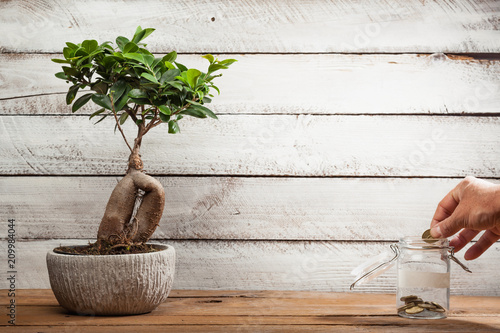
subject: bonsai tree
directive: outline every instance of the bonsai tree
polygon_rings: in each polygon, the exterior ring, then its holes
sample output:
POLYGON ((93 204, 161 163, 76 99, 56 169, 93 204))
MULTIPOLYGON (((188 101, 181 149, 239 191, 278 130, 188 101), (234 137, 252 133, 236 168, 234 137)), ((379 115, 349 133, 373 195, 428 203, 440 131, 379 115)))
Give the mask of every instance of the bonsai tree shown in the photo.
POLYGON ((99 44, 94 40, 85 40, 79 44, 67 43, 63 50, 64 59, 51 59, 55 62, 63 64, 63 71, 54 75, 72 84, 66 95, 66 104, 72 104, 72 112, 76 112, 83 106, 91 101, 101 108, 90 115, 90 119, 97 117, 96 125, 107 117, 115 118, 115 127, 121 134, 130 152, 126 174, 113 190, 105 210, 97 235, 97 241, 89 247, 96 253, 109 253, 110 250, 122 247, 129 249, 133 245, 142 245, 150 239, 160 221, 164 206, 164 190, 159 181, 144 173, 144 168, 140 152, 143 137, 151 130, 160 125, 168 126, 168 133, 174 134, 180 131, 178 122, 185 116, 217 119, 216 115, 205 105, 211 102, 211 90, 220 91, 213 83, 214 79, 222 75, 215 72, 226 68, 237 60, 229 59, 220 61, 210 54, 202 56, 210 62, 205 72, 176 63, 177 53, 173 51, 162 57, 157 57, 147 50, 143 40, 156 29, 138 27, 131 40, 121 36, 116 38, 116 48, 109 42, 99 44), (137 135, 133 142, 128 141, 121 126, 129 119, 137 126, 137 135), (75 100, 79 91, 87 92, 75 100))

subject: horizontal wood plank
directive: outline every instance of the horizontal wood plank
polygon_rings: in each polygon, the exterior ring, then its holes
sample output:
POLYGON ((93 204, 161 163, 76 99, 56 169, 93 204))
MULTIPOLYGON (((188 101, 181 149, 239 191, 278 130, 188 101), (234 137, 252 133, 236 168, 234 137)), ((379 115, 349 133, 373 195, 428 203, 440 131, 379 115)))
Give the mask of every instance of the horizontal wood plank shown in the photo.
MULTIPOLYGON (((176 248, 177 258, 176 275, 174 279, 174 289, 208 289, 275 290, 301 290, 347 292, 355 277, 349 273, 361 263, 384 251, 389 251, 389 242, 290 241, 171 241, 160 241, 169 244, 176 248)), ((457 265, 452 264, 451 294, 500 296, 500 291, 497 285, 500 260, 500 244, 497 243, 478 259, 467 263, 473 274, 467 273, 457 265)), ((46 252, 60 245, 87 244, 87 240, 52 240, 20 241, 16 243, 16 269, 18 273, 17 288, 50 288, 45 260, 46 252)), ((395 268, 374 280, 356 288, 356 292, 394 292, 396 285, 395 268)), ((7 289, 6 271, 0 271, 0 288, 7 289)), ((0 251, 6 253, 6 242, 1 242, 0 251)), ((457 257, 462 260, 464 251, 460 251, 457 257)))
MULTIPOLYGON (((460 177, 470 174, 482 177, 497 177, 500 155, 496 153, 500 144, 499 117, 360 116, 226 115, 220 117, 219 121, 189 118, 180 121, 181 134, 169 135, 165 126, 156 128, 143 140, 142 153, 146 171, 152 174, 230 175, 329 176, 421 176, 460 177)), ((95 126, 86 117, 46 116, 1 116, 0 121, 0 157, 3 162, 0 166, 0 175, 120 175, 126 168, 127 149, 119 133, 113 134, 114 119, 108 119, 95 126)), ((124 130, 129 135, 135 134, 134 124, 127 122, 124 130)))
MULTIPOLYGON (((140 325, 141 331, 154 332, 179 333, 200 332, 204 333, 209 332, 257 332, 261 333, 302 332, 382 332, 400 332, 403 328, 404 332, 419 333, 423 331, 436 333, 447 332, 496 332, 499 326, 496 319, 472 318, 467 317, 465 320, 447 321, 445 325, 437 327, 433 320, 432 324, 428 321, 417 326, 412 326, 414 321, 405 325, 398 323, 393 325, 384 323, 371 325, 339 325, 329 323, 324 325, 317 324, 303 325, 288 324, 278 325, 247 324, 241 325, 215 325, 211 324, 195 325, 140 325)), ((80 325, 76 327, 54 326, 24 326, 8 327, 13 332, 61 332, 72 333, 76 330, 87 331, 91 331, 96 333, 107 332, 111 330, 120 330, 120 332, 137 332, 138 327, 130 326, 82 326, 80 325)), ((248 320, 255 319, 249 316, 248 320)), ((212 319, 207 317, 207 321, 212 319)))
POLYGON ((87 38, 94 38, 102 42, 115 39, 118 34, 131 37, 137 25, 146 25, 158 29, 147 41, 152 50, 163 52, 175 49, 181 52, 388 52, 498 52, 500 48, 500 34, 497 23, 499 11, 498 3, 493 0, 457 0, 452 2, 430 1, 422 2, 417 0, 392 2, 390 6, 382 2, 307 2, 296 0, 273 2, 262 0, 251 0, 237 3, 224 0, 201 2, 195 0, 167 1, 153 0, 140 3, 110 0, 103 3, 99 1, 11 1, 0 1, 0 19, 3 33, 0 37, 1 52, 59 52, 66 41, 79 42, 87 38))
MULTIPOLYGON (((461 179, 323 178, 183 177, 158 177, 166 192, 165 212, 153 239, 197 239, 312 240, 396 240, 405 235, 420 235, 428 226, 439 202, 461 179)), ((107 202, 119 178, 111 177, 0 177, 0 211, 6 216, 0 223, 1 230, 7 230, 7 218, 16 219, 16 234, 18 238, 42 239, 59 238, 86 238, 95 236, 107 202)))
MULTIPOLYGON (((64 328, 95 330, 106 328, 128 332, 139 327, 143 330, 150 327, 155 332, 159 328, 174 328, 183 332, 200 331, 202 327, 207 331, 260 331, 324 331, 328 328, 332 331, 360 330, 381 331, 385 332, 403 328, 412 332, 426 331, 439 332, 492 331, 500 327, 500 321, 497 315, 499 306, 498 297, 481 297, 451 296, 452 307, 447 319, 433 321, 405 319, 395 316, 394 295, 383 294, 326 293, 297 292, 275 291, 258 291, 259 297, 253 297, 254 292, 219 291, 219 297, 215 291, 211 291, 212 297, 207 297, 207 291, 174 291, 178 297, 170 297, 153 312, 139 316, 102 317, 70 315, 58 305, 50 290, 29 290, 21 289, 16 297, 16 326, 11 329, 32 329, 51 326, 51 331, 62 332, 64 328), (286 297, 275 297, 280 294, 286 294, 286 297), (44 295, 43 299, 37 298, 44 295)), ((2 296, 6 290, 1 290, 2 296)))
MULTIPOLYGON (((374 114, 401 114, 500 113, 500 61, 476 60, 467 57, 402 55, 234 55, 239 61, 228 70, 217 84, 223 93, 215 98, 212 107, 217 113, 230 114, 374 114)), ((71 108, 65 104, 65 92, 70 87, 64 81, 54 77, 54 73, 61 71, 60 64, 51 63, 50 58, 60 58, 62 55, 16 54, 0 54, 0 114, 71 114, 71 108)), ((208 62, 197 55, 180 55, 180 61, 191 67, 206 68, 208 62)), ((98 108, 88 104, 78 114, 90 114, 98 108)), ((233 55, 220 55, 222 59, 233 55)))

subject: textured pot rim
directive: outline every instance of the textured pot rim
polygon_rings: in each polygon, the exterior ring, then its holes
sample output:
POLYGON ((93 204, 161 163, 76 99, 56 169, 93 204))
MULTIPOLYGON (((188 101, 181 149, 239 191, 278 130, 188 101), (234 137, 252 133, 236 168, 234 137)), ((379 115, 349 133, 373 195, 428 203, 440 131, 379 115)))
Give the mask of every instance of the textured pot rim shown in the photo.
MULTIPOLYGON (((70 256, 78 258, 86 258, 90 257, 94 258, 115 257, 131 256, 135 256, 156 255, 162 252, 174 250, 173 246, 165 244, 157 243, 145 243, 148 245, 152 245, 157 246, 162 248, 159 251, 144 253, 118 254, 106 255, 87 255, 67 253, 60 253, 54 252, 54 249, 49 250, 47 254, 53 256, 70 256)), ((71 245, 67 246, 71 248, 87 246, 85 245, 71 245)))

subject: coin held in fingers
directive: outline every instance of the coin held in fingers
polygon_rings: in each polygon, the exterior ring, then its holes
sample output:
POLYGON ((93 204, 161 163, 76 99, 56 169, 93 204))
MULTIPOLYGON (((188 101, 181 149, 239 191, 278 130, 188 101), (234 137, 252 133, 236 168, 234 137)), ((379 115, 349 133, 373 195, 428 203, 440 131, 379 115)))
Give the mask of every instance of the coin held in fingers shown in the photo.
POLYGON ((439 240, 431 236, 430 229, 427 229, 422 235, 422 240, 423 240, 428 243, 434 243, 438 241, 439 240))

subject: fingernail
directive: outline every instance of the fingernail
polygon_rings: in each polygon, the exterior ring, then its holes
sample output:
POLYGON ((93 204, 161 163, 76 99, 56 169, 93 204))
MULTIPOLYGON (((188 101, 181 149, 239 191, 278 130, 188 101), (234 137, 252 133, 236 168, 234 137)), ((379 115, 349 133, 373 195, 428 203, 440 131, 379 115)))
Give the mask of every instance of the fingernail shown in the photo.
POLYGON ((438 225, 436 226, 430 230, 431 236, 435 238, 441 238, 442 236, 440 228, 440 226, 438 225))

